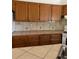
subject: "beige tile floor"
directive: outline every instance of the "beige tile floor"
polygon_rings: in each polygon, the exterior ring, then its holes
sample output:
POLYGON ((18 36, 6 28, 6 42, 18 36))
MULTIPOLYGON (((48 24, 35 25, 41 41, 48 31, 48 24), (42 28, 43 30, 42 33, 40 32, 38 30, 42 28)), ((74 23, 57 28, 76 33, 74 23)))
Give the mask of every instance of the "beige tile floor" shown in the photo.
POLYGON ((51 45, 37 46, 30 47, 18 48, 13 48, 12 51, 12 59, 56 59, 57 56, 61 47, 61 44, 54 44, 56 45, 51 45))

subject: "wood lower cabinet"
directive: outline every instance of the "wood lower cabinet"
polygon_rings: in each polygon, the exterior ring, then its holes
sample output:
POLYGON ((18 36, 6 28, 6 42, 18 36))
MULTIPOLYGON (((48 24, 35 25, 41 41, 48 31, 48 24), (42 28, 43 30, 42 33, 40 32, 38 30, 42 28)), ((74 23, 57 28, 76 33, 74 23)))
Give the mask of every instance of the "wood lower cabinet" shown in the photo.
POLYGON ((29 3, 29 20, 30 22, 34 22, 39 21, 39 4, 37 3, 29 3))
POLYGON ((33 46, 39 45, 39 36, 37 35, 24 35, 26 36, 23 35, 21 36, 13 36, 12 39, 12 46, 13 48, 20 47, 33 46))
POLYGON ((29 42, 29 46, 34 46, 39 45, 39 36, 37 35, 29 35, 28 38, 29 42))
POLYGON ((51 44, 54 44, 61 43, 62 39, 62 34, 54 34, 52 35, 51 36, 51 44))
POLYGON ((51 5, 45 4, 40 4, 40 21, 51 21, 51 5))
POLYGON ((28 35, 14 36, 12 38, 12 46, 13 48, 22 47, 32 46, 43 45, 56 44, 61 43, 61 38, 62 40, 61 36, 62 38, 61 34, 44 34, 40 35, 28 35))
POLYGON ((40 35, 40 45, 45 45, 50 44, 50 42, 51 36, 48 34, 44 34, 46 35, 40 35))
POLYGON ((24 2, 18 1, 16 3, 16 7, 15 16, 15 20, 18 21, 28 21, 28 3, 24 2))
POLYGON ((13 48, 20 47, 24 47, 29 45, 28 41, 27 36, 13 36, 12 39, 12 46, 13 48))

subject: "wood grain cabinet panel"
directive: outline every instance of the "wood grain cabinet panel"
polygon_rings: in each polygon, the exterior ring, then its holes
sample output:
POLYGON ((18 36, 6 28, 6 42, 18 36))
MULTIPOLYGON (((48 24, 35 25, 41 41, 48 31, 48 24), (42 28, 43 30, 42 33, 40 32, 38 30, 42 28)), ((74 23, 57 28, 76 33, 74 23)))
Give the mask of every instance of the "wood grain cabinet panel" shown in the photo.
POLYGON ((12 46, 13 48, 20 47, 24 47, 29 45, 28 41, 27 36, 13 36, 12 39, 12 46))
POLYGON ((21 36, 22 37, 18 36, 14 36, 13 38, 12 36, 12 47, 24 47, 25 46, 24 42, 25 44, 24 40, 25 39, 21 36))
POLYGON ((13 48, 22 47, 33 46, 42 45, 55 44, 61 43, 61 38, 62 40, 61 36, 62 38, 61 34, 43 34, 39 35, 28 35, 14 36, 12 38, 12 46, 13 48))
POLYGON ((16 16, 15 14, 16 18, 15 16, 17 22, 18 21, 28 21, 28 3, 19 1, 17 1, 16 4, 16 12, 15 10, 16 16))
POLYGON ((30 22, 39 21, 39 4, 37 3, 29 3, 29 20, 30 22))
POLYGON ((29 35, 28 38, 29 42, 29 46, 34 46, 39 45, 39 36, 37 35, 29 35))
POLYGON ((51 5, 44 4, 40 4, 40 21, 50 21, 51 19, 51 5))
POLYGON ((16 1, 14 1, 12 0, 12 10, 15 11, 16 7, 16 1))
POLYGON ((64 13, 63 11, 64 15, 67 15, 67 5, 64 5, 63 7, 64 13))
POLYGON ((52 35, 51 36, 51 43, 53 44, 55 44, 58 43, 56 44, 61 43, 62 38, 62 34, 54 34, 52 35))
POLYGON ((52 20, 57 21, 61 20, 62 12, 62 10, 63 6, 61 5, 52 5, 52 20))
POLYGON ((50 44, 50 38, 51 38, 49 34, 44 34, 46 35, 40 35, 40 45, 45 45, 50 44))

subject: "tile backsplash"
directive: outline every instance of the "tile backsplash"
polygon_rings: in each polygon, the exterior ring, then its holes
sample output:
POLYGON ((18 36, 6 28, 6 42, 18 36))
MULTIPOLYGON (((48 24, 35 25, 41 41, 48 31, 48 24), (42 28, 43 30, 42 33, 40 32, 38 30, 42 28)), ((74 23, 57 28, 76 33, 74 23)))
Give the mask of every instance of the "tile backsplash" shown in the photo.
POLYGON ((36 30, 63 30, 64 28, 64 26, 63 22, 56 22, 52 21, 50 22, 15 22, 14 21, 15 25, 13 25, 13 29, 15 29, 12 31, 23 31, 36 30))

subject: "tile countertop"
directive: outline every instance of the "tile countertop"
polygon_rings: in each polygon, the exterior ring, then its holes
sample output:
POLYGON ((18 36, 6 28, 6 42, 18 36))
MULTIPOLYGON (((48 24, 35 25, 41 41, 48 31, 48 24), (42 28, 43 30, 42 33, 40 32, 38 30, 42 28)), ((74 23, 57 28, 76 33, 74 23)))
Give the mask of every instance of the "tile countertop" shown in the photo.
POLYGON ((12 51, 12 59, 56 59, 58 55, 62 45, 60 44, 52 44, 54 45, 49 45, 37 46, 27 47, 17 48, 13 48, 12 51))
POLYGON ((63 30, 60 31, 58 30, 53 31, 55 30, 37 30, 35 31, 14 31, 12 34, 12 36, 23 35, 33 35, 46 34, 52 34, 59 33, 63 33, 63 30))

